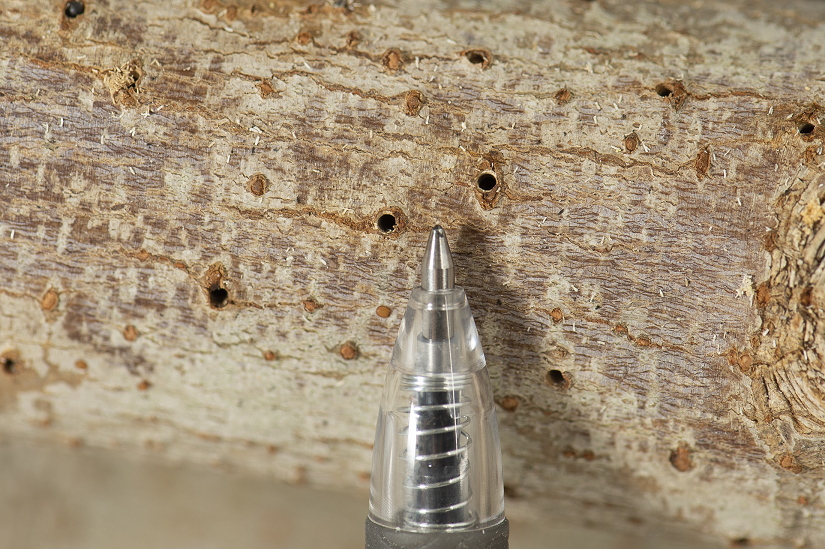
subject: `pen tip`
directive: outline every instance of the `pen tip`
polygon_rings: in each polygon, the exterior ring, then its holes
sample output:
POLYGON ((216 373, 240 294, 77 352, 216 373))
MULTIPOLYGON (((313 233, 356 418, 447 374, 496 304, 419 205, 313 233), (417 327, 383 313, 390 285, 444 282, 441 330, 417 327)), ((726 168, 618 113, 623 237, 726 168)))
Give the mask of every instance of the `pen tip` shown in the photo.
POLYGON ((454 288, 455 279, 455 269, 445 230, 439 225, 435 225, 430 233, 421 267, 421 287, 429 291, 454 288))

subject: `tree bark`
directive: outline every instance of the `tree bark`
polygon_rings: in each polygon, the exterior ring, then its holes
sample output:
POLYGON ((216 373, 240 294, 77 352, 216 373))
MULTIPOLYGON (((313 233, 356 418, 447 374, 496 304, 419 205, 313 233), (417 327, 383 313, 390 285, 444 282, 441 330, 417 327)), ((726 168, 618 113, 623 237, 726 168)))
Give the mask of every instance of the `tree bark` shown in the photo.
POLYGON ((509 516, 525 519, 561 518, 622 532, 667 525, 745 544, 825 546, 825 407, 824 171, 825 3, 815 1, 718 3, 583 1, 422 2, 374 5, 200 0, 196 2, 88 0, 83 14, 70 19, 58 1, 8 0, 0 6, 0 191, 0 355, 0 432, 45 437, 254 470, 295 482, 365 488, 368 484, 374 425, 385 369, 430 226, 444 225, 481 334, 499 406, 509 516))

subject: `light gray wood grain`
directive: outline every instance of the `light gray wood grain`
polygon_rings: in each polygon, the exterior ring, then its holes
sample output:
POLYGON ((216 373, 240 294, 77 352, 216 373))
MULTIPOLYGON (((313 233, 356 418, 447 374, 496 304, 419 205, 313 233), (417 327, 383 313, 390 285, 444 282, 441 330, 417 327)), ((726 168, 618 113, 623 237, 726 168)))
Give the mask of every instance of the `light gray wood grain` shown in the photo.
POLYGON ((173 461, 226 464, 293 482, 364 489, 368 482, 375 414, 388 358, 430 225, 446 227, 484 344, 499 409, 510 516, 528 521, 548 516, 630 532, 658 525, 701 530, 727 540, 816 546, 825 542, 823 486, 825 417, 818 253, 804 254, 821 218, 824 5, 820 2, 766 3, 592 2, 379 4, 344 7, 242 2, 88 2, 86 14, 68 21, 54 2, 10 0, 0 8, 0 144, 0 348, 7 373, 0 375, 1 430, 159 455, 173 461), (482 193, 475 182, 484 171, 496 175, 497 187, 482 193), (389 213, 397 228, 385 235, 377 220, 389 213))

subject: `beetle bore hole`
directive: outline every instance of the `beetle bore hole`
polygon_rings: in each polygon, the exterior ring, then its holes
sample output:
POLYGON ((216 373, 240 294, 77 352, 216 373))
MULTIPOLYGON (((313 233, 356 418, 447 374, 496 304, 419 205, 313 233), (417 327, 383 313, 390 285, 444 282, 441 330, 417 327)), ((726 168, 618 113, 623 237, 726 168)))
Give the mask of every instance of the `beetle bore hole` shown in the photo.
POLYGON ((669 97, 673 95, 673 88, 670 84, 662 83, 656 86, 655 90, 658 95, 662 97, 669 97))
POLYGON ((219 287, 214 287, 209 289, 209 295, 210 305, 216 308, 221 308, 225 307, 228 301, 229 294, 227 290, 223 288, 219 287))
POLYGON ((567 381, 561 371, 554 369, 550 369, 547 374, 547 381, 552 384, 560 387, 565 385, 567 381))
POLYGON ((76 0, 72 0, 66 3, 64 10, 66 17, 71 18, 75 18, 83 14, 85 10, 85 5, 83 1, 76 0))
POLYGON ((477 180, 477 185, 478 189, 484 192, 488 192, 495 188, 498 182, 496 176, 491 173, 485 172, 480 175, 477 180))
POLYGON ((466 56, 469 61, 474 64, 480 64, 484 63, 485 59, 481 53, 473 51, 474 52, 469 52, 466 56))
POLYGON ((807 135, 811 134, 815 130, 815 126, 813 124, 809 123, 802 123, 798 128, 799 135, 800 134, 807 135))
POLYGON ((380 216, 377 220, 376 224, 379 231, 383 233, 391 233, 396 229, 397 223, 395 216, 393 214, 385 213, 380 216))
POLYGON ((2 368, 5 373, 10 375, 15 373, 15 362, 8 358, 0 358, 0 365, 2 365, 2 368))

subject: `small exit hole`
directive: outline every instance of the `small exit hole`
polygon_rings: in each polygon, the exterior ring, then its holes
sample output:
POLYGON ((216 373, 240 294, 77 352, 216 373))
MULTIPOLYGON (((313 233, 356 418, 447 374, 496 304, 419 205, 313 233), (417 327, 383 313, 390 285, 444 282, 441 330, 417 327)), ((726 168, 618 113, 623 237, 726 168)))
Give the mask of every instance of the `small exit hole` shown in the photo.
POLYGON ((473 51, 474 52, 469 52, 466 56, 469 61, 474 64, 479 64, 484 63, 485 59, 481 53, 473 51))
POLYGON ((397 223, 395 216, 391 214, 387 213, 380 216, 377 221, 377 228, 383 233, 391 233, 396 229, 397 223))
POLYGON ((490 191, 495 188, 498 182, 496 177, 493 173, 485 172, 480 175, 477 180, 477 185, 478 189, 484 192, 490 191))
POLYGON ((673 95, 673 87, 666 83, 662 83, 657 85, 655 90, 658 95, 662 97, 669 97, 673 95))
POLYGON ((217 308, 221 308, 225 307, 228 301, 229 294, 227 290, 223 288, 219 287, 214 287, 209 290, 209 298, 211 306, 217 308))
POLYGON ((72 0, 66 3, 64 10, 66 17, 71 18, 75 18, 83 14, 85 10, 85 5, 83 1, 76 0, 72 0))
POLYGON ((15 374, 15 362, 8 358, 0 358, 0 364, 3 370, 7 374, 15 374))
POLYGON ((815 130, 815 126, 813 124, 809 123, 803 123, 798 127, 798 131, 800 134, 807 135, 811 134, 815 130))
POLYGON ((547 378, 548 382, 554 385, 561 387, 565 385, 567 381, 561 371, 554 369, 550 369, 547 374, 547 378))

